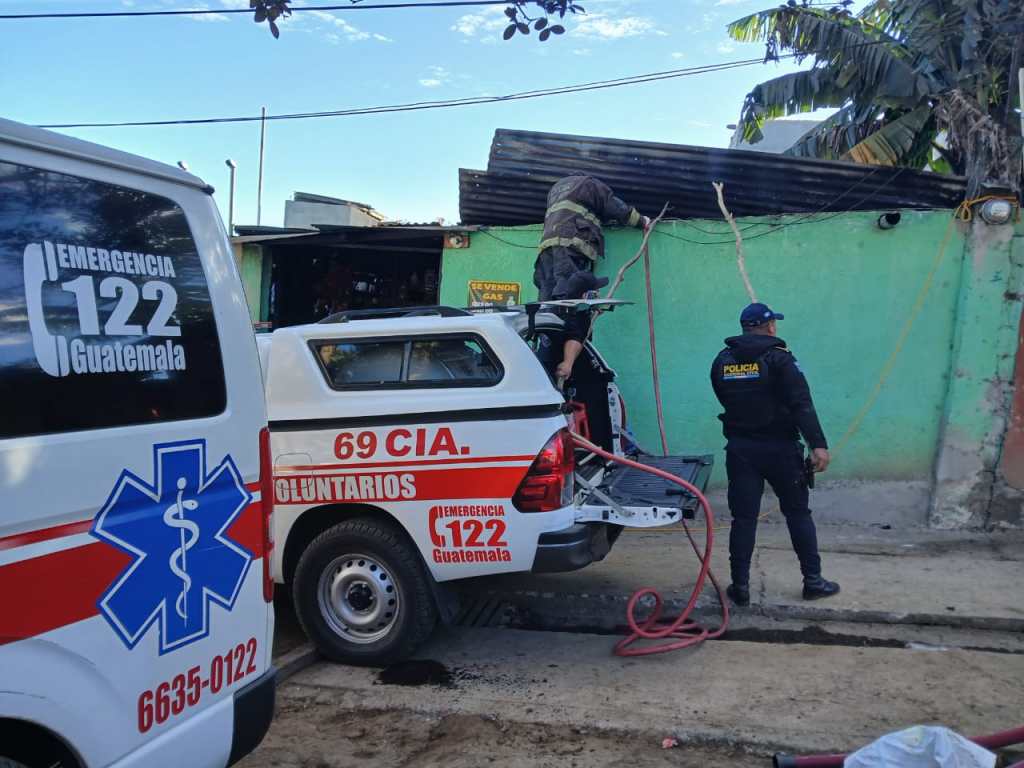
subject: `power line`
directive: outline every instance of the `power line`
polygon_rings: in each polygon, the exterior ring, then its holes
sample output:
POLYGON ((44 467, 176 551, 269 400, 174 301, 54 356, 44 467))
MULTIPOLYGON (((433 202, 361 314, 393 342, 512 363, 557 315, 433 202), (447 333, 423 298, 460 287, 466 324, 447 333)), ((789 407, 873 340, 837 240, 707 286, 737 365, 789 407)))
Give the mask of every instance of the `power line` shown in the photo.
MULTIPOLYGON (((686 68, 628 76, 620 78, 542 89, 518 92, 500 96, 481 96, 346 109, 261 116, 257 115, 203 118, 79 123, 44 124, 36 127, 55 129, 131 127, 147 127, 255 122, 264 120, 292 120, 416 111, 505 102, 607 89, 705 74, 767 63, 764 58, 759 57, 686 68)), ((771 60, 776 62, 788 59, 801 59, 816 53, 800 52, 775 56, 771 60)), ((845 46, 843 50, 889 44, 890 40, 876 40, 845 46)), ((492 4, 507 4, 506 0, 486 0, 492 4)), ((366 9, 372 6, 358 6, 366 9)))
MULTIPOLYGON (((174 126, 256 122, 263 120, 291 120, 365 115, 438 109, 513 101, 606 89, 706 74, 767 63, 764 58, 759 57, 679 69, 656 72, 557 87, 518 92, 500 96, 480 96, 336 110, 268 115, 264 118, 258 115, 180 119, 43 124, 36 127, 53 129, 174 126)), ((815 53, 800 52, 779 55, 772 58, 774 62, 790 59, 802 59, 815 53)), ((876 40, 845 46, 843 50, 888 44, 889 40, 876 40)), ((507 4, 507 0, 487 0, 492 4, 507 4)), ((372 6, 358 6, 366 9, 372 6)))
MULTIPOLYGON (((695 67, 636 75, 607 80, 519 92, 500 96, 480 96, 441 100, 416 102, 326 111, 266 115, 266 120, 292 120, 416 111, 513 101, 599 90, 699 75, 759 64, 763 62, 762 57, 695 67)), ((37 127, 52 129, 193 125, 258 122, 263 119, 260 115, 242 116, 135 121, 46 124, 37 127)))
MULTIPOLYGON (((174 9, 131 11, 131 10, 98 12, 89 11, 0 14, 0 20, 51 19, 99 18, 150 17, 243 14, 253 14, 254 8, 228 8, 218 9, 200 8, 198 9, 174 9)), ((318 11, 324 12, 364 10, 463 7, 509 5, 512 0, 431 0, 423 2, 393 2, 366 4, 307 6, 297 6, 289 9, 293 12, 318 11)))
POLYGON ((494 232, 487 229, 478 229, 477 231, 483 232, 488 237, 513 248, 525 248, 531 251, 537 251, 537 246, 525 246, 520 243, 514 243, 510 240, 506 240, 503 238, 499 238, 494 232))
MULTIPOLYGON (((762 232, 748 236, 744 236, 744 242, 773 234, 792 226, 819 223, 850 213, 857 209, 873 195, 885 189, 895 181, 908 168, 900 167, 888 178, 852 204, 846 209, 829 213, 821 218, 815 218, 833 206, 855 189, 872 177, 886 166, 874 166, 870 172, 830 201, 814 211, 802 215, 792 221, 779 223, 762 232)), ((692 244, 705 246, 735 244, 735 239, 708 242, 688 239, 665 231, 655 233, 692 244)))
MULTIPOLYGON (((773 234, 788 227, 797 225, 823 222, 852 212, 874 194, 883 190, 895 181, 907 168, 901 167, 887 179, 844 210, 831 212, 827 215, 820 218, 814 218, 835 205, 881 170, 884 166, 874 166, 871 171, 818 209, 799 216, 792 221, 771 225, 767 231, 744 237, 744 242, 773 234)), ((665 236, 691 244, 703 246, 730 245, 735 243, 735 239, 716 241, 698 241, 672 234, 663 230, 655 230, 654 234, 665 236)), ((536 250, 536 245, 525 245, 505 239, 494 234, 487 227, 478 231, 501 243, 518 248, 536 250)), ((672 221, 688 225, 687 220, 677 219, 672 221)), ((754 224, 753 226, 770 226, 766 224, 754 224)))

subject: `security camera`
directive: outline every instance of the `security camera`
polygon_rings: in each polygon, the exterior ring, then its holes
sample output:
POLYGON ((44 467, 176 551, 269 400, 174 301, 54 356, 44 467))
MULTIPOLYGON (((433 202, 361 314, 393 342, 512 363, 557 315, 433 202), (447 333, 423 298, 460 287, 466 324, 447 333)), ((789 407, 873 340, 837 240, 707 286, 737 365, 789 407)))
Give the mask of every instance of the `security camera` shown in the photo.
POLYGON ((894 228, 901 220, 901 214, 898 212, 890 212, 881 215, 877 220, 877 224, 880 229, 885 230, 894 228))

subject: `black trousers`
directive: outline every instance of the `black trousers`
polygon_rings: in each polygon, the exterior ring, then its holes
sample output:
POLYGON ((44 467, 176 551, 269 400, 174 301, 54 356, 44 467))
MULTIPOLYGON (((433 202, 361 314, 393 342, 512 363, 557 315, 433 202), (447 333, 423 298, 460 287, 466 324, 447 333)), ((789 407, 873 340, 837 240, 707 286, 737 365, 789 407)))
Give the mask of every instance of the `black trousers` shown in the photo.
POLYGON ((589 258, 575 249, 559 246, 555 246, 541 251, 535 262, 534 283, 538 290, 540 301, 575 298, 581 297, 568 295, 567 283, 577 272, 592 271, 593 263, 589 258))
POLYGON ((798 557, 804 578, 821 576, 821 566, 815 527, 808 504, 809 491, 803 473, 803 451, 799 442, 745 438, 730 438, 726 447, 726 465, 728 480, 728 503, 733 519, 730 535, 730 562, 732 581, 736 584, 748 584, 751 561, 755 545, 757 524, 765 482, 769 483, 779 500, 781 511, 785 518, 793 547, 798 557))
MULTIPOLYGON (((546 249, 539 254, 535 263, 534 284, 538 287, 539 301, 582 298, 579 296, 570 296, 566 284, 577 272, 592 271, 593 262, 583 254, 571 248, 557 246, 546 249)), ((565 320, 566 338, 581 342, 585 340, 590 327, 590 318, 588 313, 569 312, 565 320)))

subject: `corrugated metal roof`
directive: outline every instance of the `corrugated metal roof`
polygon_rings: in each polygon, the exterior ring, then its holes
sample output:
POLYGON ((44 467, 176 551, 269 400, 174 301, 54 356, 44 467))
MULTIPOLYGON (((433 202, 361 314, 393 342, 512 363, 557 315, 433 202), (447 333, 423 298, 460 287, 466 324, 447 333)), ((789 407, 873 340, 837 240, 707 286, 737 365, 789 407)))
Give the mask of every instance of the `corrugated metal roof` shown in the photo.
POLYGON ((288 236, 307 234, 318 234, 319 230, 312 228, 292 228, 278 227, 266 225, 234 225, 235 234, 239 237, 288 236))
POLYGON ((465 233, 475 231, 475 226, 449 226, 409 224, 394 224, 375 226, 340 225, 317 225, 315 229, 305 229, 240 225, 235 227, 236 236, 232 238, 232 243, 268 243, 278 245, 299 244, 312 247, 339 245, 356 247, 360 245, 375 246, 383 245, 437 247, 439 253, 443 245, 445 234, 449 232, 465 233))
POLYGON ((487 171, 460 169, 460 215, 464 224, 525 224, 542 222, 549 188, 558 178, 580 172, 605 180, 622 198, 654 217, 665 202, 671 203, 670 218, 722 218, 710 182, 723 181, 728 208, 737 216, 860 210, 955 208, 964 197, 964 178, 896 168, 790 157, 769 153, 499 129, 493 139, 487 171))

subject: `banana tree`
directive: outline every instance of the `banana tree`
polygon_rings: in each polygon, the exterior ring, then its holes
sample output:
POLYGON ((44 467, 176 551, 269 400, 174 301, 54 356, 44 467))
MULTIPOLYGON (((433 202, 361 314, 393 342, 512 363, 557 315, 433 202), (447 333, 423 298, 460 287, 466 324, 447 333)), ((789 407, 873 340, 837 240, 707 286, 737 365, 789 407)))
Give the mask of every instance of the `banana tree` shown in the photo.
POLYGON ((754 144, 762 137, 761 129, 767 119, 829 107, 838 111, 796 141, 787 154, 838 159, 870 164, 924 167, 966 175, 972 197, 988 186, 1021 194, 1020 123, 1013 106, 1018 105, 1017 71, 1024 63, 1024 0, 874 0, 856 15, 848 10, 851 1, 825 9, 815 2, 790 3, 741 18, 728 25, 729 34, 738 41, 760 41, 766 43, 766 62, 787 56, 799 62, 812 61, 810 69, 764 81, 747 94, 739 122, 745 139, 754 144))

